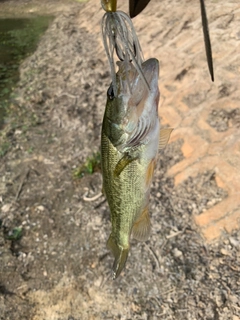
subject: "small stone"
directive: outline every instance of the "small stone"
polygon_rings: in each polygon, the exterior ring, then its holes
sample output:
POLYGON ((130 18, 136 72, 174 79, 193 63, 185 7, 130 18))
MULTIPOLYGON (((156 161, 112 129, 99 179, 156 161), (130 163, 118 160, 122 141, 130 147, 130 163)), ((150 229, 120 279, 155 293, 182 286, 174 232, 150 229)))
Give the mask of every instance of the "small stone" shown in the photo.
POLYGON ((216 303, 218 307, 222 307, 221 306, 223 303, 221 295, 217 295, 215 299, 216 303))
POLYGON ((44 206, 41 205, 36 208, 36 209, 42 212, 45 210, 44 206))
POLYGON ((3 205, 1 209, 3 213, 6 213, 10 211, 11 205, 12 204, 7 204, 3 205))
POLYGON ((231 244, 233 246, 237 248, 240 246, 240 242, 233 238, 234 237, 229 237, 229 241, 231 244))
POLYGON ((223 248, 220 250, 221 254, 226 255, 230 255, 230 252, 227 250, 223 248))
POLYGON ((99 278, 98 279, 94 281, 94 285, 97 287, 100 287, 102 282, 102 278, 101 277, 99 278))
POLYGON ((239 300, 239 298, 237 296, 233 295, 230 294, 229 297, 230 301, 235 304, 238 304, 239 300))
POLYGON ((173 253, 174 257, 177 258, 181 257, 182 256, 182 252, 176 248, 174 248, 173 253))

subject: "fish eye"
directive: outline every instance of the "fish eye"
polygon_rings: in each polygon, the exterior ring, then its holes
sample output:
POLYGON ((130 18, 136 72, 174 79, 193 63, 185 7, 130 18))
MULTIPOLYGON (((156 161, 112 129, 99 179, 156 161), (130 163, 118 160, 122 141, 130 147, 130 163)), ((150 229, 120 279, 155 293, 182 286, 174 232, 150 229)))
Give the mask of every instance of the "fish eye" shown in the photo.
POLYGON ((113 100, 114 98, 114 94, 113 85, 111 84, 107 92, 107 95, 110 100, 113 100))

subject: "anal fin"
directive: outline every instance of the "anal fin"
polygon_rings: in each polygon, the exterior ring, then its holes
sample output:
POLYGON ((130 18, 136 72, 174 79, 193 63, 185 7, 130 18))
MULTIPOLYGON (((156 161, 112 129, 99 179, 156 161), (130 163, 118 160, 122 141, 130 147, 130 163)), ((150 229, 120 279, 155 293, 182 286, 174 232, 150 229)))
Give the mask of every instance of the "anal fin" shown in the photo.
POLYGON ((140 216, 134 224, 132 230, 132 237, 140 241, 146 241, 148 238, 151 230, 151 226, 148 208, 147 206, 143 211, 140 216))
POLYGON ((153 177, 155 166, 156 163, 155 160, 153 160, 149 163, 146 173, 146 187, 149 188, 151 184, 153 177))
POLYGON ((173 130, 173 128, 165 128, 160 130, 159 143, 159 150, 161 150, 165 148, 170 138, 171 133, 173 130))

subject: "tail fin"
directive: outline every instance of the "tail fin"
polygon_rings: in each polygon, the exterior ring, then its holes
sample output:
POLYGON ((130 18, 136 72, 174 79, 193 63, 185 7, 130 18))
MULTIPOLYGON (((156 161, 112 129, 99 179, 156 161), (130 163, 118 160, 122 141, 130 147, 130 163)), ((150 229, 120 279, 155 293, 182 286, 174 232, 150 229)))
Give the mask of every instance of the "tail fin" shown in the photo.
POLYGON ((123 247, 116 243, 115 239, 113 238, 112 234, 111 234, 107 242, 107 246, 111 251, 113 254, 115 259, 114 262, 112 270, 113 272, 113 279, 116 279, 120 274, 124 267, 127 260, 128 255, 129 251, 129 246, 126 248, 123 247))

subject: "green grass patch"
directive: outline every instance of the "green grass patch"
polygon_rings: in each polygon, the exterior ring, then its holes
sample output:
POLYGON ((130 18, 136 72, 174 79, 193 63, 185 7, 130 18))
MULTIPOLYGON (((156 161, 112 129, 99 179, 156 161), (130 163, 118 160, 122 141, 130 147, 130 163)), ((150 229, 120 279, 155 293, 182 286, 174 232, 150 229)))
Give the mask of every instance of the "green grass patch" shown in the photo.
POLYGON ((19 240, 22 236, 22 230, 23 232, 22 228, 18 227, 15 228, 8 232, 7 236, 6 237, 7 240, 11 240, 15 241, 19 240))
POLYGON ((87 158, 86 162, 82 165, 74 170, 73 173, 74 178, 81 178, 85 176, 85 175, 92 174, 95 172, 97 172, 101 171, 101 161, 100 152, 97 152, 92 155, 92 156, 87 158))
POLYGON ((10 143, 8 142, 3 142, 0 146, 0 158, 4 157, 4 156, 8 151, 10 148, 10 143))

